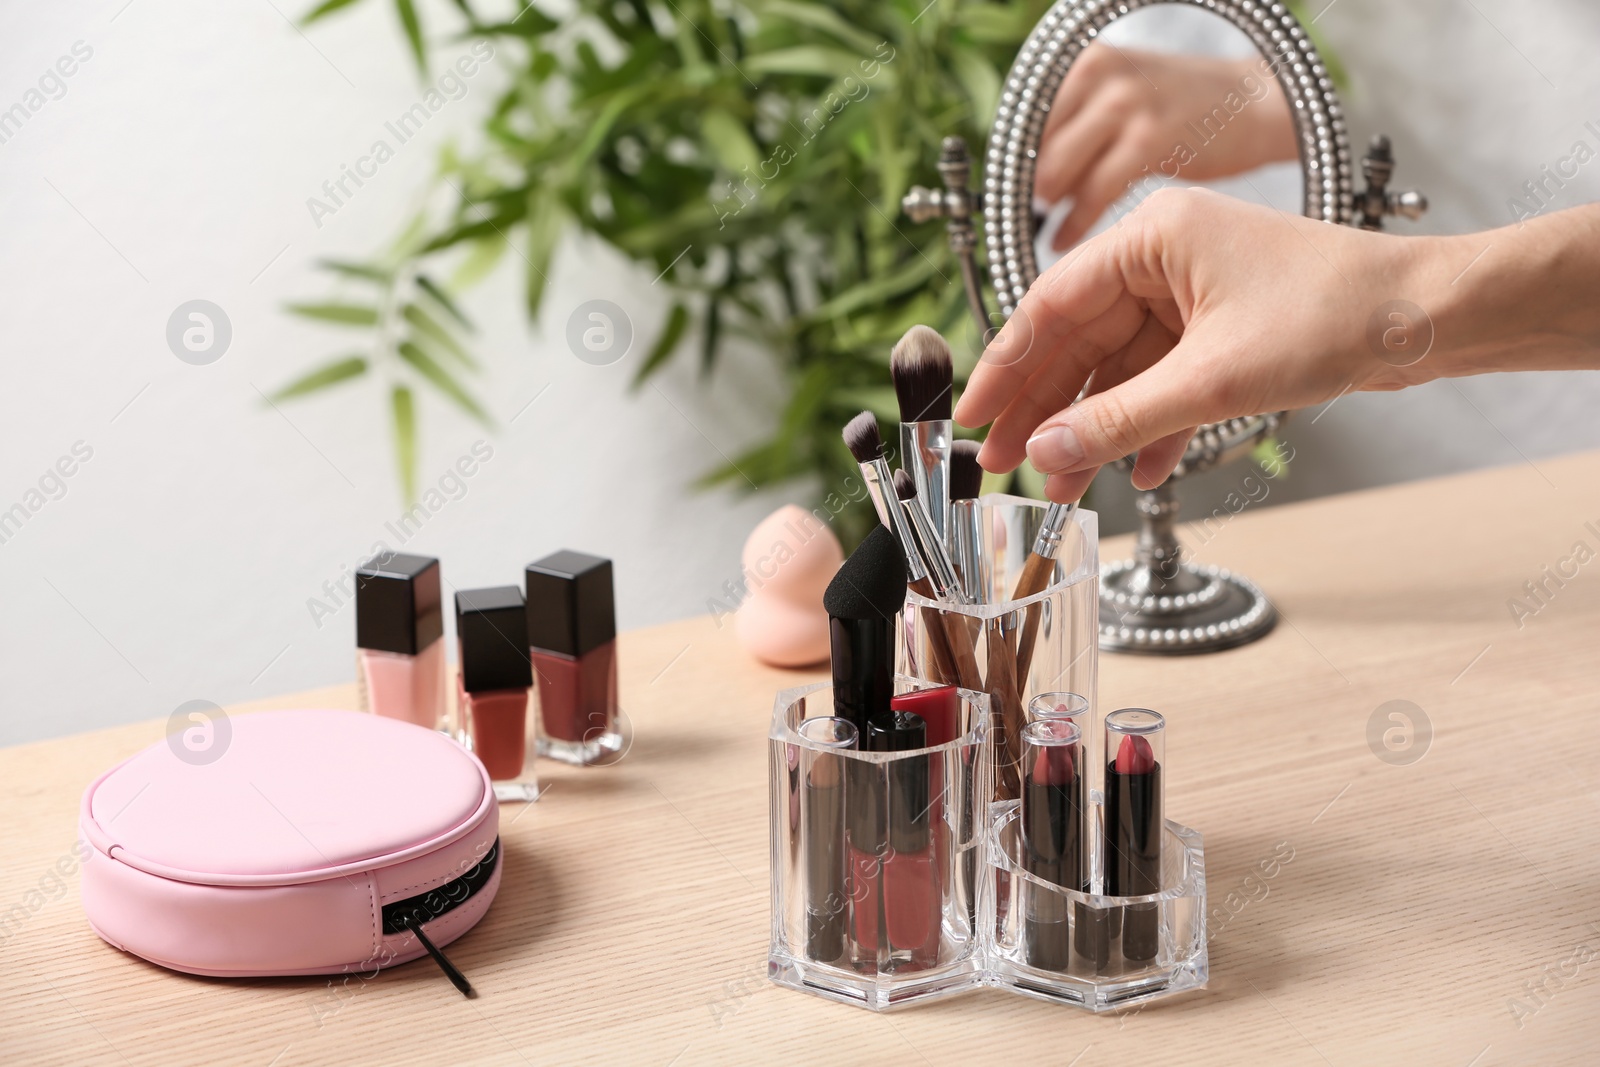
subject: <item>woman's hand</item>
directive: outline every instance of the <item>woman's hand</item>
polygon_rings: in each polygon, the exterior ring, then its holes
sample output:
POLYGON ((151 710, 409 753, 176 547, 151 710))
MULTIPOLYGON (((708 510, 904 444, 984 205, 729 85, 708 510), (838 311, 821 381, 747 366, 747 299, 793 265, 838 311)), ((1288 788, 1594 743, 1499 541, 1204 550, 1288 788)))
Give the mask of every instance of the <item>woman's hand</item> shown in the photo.
POLYGON ((1158 485, 1171 473, 1198 424, 1328 401, 1349 389, 1395 389, 1445 371, 1434 356, 1408 367, 1433 344, 1435 325, 1462 321, 1456 309, 1483 294, 1449 285, 1481 245, 1463 249, 1460 238, 1402 238, 1309 220, 1199 189, 1156 192, 1118 226, 1086 243, 1041 276, 981 358, 954 412, 957 421, 972 428, 994 421, 979 459, 989 471, 1013 470, 1026 456, 1044 474, 1051 500, 1080 498, 1100 465, 1138 452, 1132 482, 1141 489, 1158 485), (1388 301, 1407 300, 1428 309, 1422 316, 1385 317, 1388 301), (1369 342, 1373 321, 1381 327, 1369 342))
POLYGON ((1056 96, 1041 141, 1034 195, 1052 203, 1071 196, 1075 204, 1052 239, 1056 251, 1071 247, 1137 180, 1201 181, 1243 173, 1267 163, 1299 158, 1292 120, 1282 91, 1259 57, 1232 60, 1121 49, 1098 42, 1085 49, 1070 68, 1056 96))

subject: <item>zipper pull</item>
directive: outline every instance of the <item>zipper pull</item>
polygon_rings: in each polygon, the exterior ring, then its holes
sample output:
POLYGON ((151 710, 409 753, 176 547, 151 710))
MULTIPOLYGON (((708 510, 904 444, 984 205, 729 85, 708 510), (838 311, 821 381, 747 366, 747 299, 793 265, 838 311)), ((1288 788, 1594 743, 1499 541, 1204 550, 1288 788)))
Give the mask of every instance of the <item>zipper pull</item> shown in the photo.
POLYGON ((410 917, 405 926, 419 941, 430 956, 457 990, 466 998, 475 998, 476 994, 470 983, 423 931, 422 926, 429 919, 423 908, 417 908, 410 913, 410 917))

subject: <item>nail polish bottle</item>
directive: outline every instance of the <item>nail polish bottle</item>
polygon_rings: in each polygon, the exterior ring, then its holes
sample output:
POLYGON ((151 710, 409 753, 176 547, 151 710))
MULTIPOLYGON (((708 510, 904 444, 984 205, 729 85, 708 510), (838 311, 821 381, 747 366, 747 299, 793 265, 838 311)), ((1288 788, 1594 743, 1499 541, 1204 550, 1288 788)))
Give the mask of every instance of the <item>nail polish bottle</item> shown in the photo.
MULTIPOLYGON (((941 874, 935 867, 933 841, 933 787, 930 755, 906 755, 884 764, 886 845, 881 865, 883 920, 891 969, 899 971, 921 970, 936 965, 941 924, 941 874)), ((869 724, 869 750, 900 752, 927 747, 927 723, 916 714, 896 710, 889 718, 869 724)))
POLYGON ((455 598, 460 665, 458 702, 465 741, 488 771, 499 801, 530 801, 537 798, 538 790, 533 748, 528 742, 534 726, 531 712, 532 672, 527 656, 526 613, 521 591, 513 586, 457 591, 455 598))
POLYGON ((525 573, 528 636, 539 697, 538 754, 569 763, 582 765, 598 761, 621 747, 616 714, 618 694, 612 565, 611 560, 563 550, 528 565, 525 573))
POLYGON ((439 562, 434 558, 388 553, 366 561, 355 572, 357 671, 361 707, 378 715, 404 720, 432 729, 451 732, 446 691, 446 678, 439 562))

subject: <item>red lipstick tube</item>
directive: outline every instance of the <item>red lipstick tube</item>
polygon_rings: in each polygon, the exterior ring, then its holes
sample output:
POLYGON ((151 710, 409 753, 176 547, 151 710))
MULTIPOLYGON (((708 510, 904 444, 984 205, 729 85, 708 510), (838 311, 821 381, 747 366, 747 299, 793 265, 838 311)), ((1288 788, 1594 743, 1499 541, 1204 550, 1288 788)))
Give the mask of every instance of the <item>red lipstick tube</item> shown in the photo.
MULTIPOLYGON (((1138 896, 1157 893, 1162 889, 1162 843, 1164 831, 1163 777, 1164 773, 1164 718, 1152 710, 1129 708, 1111 712, 1105 719, 1106 748, 1110 755, 1105 777, 1106 892, 1114 896, 1138 896)), ((1121 927, 1122 957, 1141 963, 1155 958, 1159 945, 1159 910, 1156 902, 1124 906, 1121 927)))
POLYGON ((1084 877, 1088 796, 1080 729, 1066 719, 1045 719, 1027 724, 1021 737, 1024 775, 1019 809, 1023 868, 1049 886, 1024 881, 1024 949, 1027 964, 1042 969, 1062 972, 1069 967, 1071 942, 1068 898, 1049 887, 1056 886, 1082 892, 1089 888, 1084 877))

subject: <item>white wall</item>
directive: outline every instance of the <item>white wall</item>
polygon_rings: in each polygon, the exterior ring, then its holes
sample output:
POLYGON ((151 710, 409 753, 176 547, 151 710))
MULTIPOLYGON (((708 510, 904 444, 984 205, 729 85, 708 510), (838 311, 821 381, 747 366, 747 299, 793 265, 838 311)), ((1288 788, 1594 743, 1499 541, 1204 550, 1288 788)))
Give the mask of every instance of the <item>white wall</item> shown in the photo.
MULTIPOLYGON (((0 325, 0 511, 19 501, 80 440, 94 453, 0 550, 0 744, 166 714, 186 699, 231 702, 348 678, 354 614, 347 607, 315 626, 307 603, 367 550, 399 512, 382 395, 368 384, 271 411, 258 396, 339 349, 342 337, 283 315, 282 303, 324 294, 317 257, 366 255, 390 237, 426 187, 438 145, 452 135, 469 141, 495 75, 483 74, 319 229, 304 203, 420 95, 387 4, 370 2, 301 34, 288 24, 310 0, 260 0, 223 6, 187 0, 0 7, 0 111, 19 101, 76 41, 94 52, 0 149, 0 289, 7 297, 0 325), (165 344, 166 320, 177 305, 199 297, 222 306, 234 328, 228 352, 209 367, 180 363, 165 344)), ((519 311, 520 262, 513 257, 467 300, 489 368, 480 386, 500 424, 492 458, 409 545, 439 556, 454 587, 515 582, 529 558, 566 545, 616 557, 622 622, 632 627, 700 611, 738 569, 738 549, 749 526, 796 487, 742 500, 688 493, 686 482, 762 434, 782 396, 758 354, 730 363, 708 393, 685 367, 635 398, 624 391, 633 361, 596 369, 573 358, 561 337, 568 313, 587 298, 615 299, 647 334, 662 306, 648 276, 624 270, 593 249, 575 249, 558 264, 543 323, 530 329, 519 311)), ((1353 73, 1349 105, 1358 139, 1380 128, 1395 136, 1402 182, 1423 186, 1435 204, 1426 231, 1470 230, 1507 222, 1505 198, 1578 139, 1600 114, 1600 74, 1585 53, 1599 37, 1596 14, 1578 0, 1542 4, 1536 14, 1504 0, 1476 0, 1476 8, 1439 0, 1400 5, 1340 0, 1318 21, 1353 73)), ((1300 459, 1276 500, 1600 445, 1593 375, 1486 379, 1390 396, 1352 396, 1290 430, 1300 459)), ((422 401, 421 478, 432 483, 483 434, 430 396, 422 401)), ((1583 202, 1600 192, 1600 164, 1563 191, 1561 203, 1583 202)), ((1111 526, 1128 511, 1109 491, 1101 500, 1111 526)))

